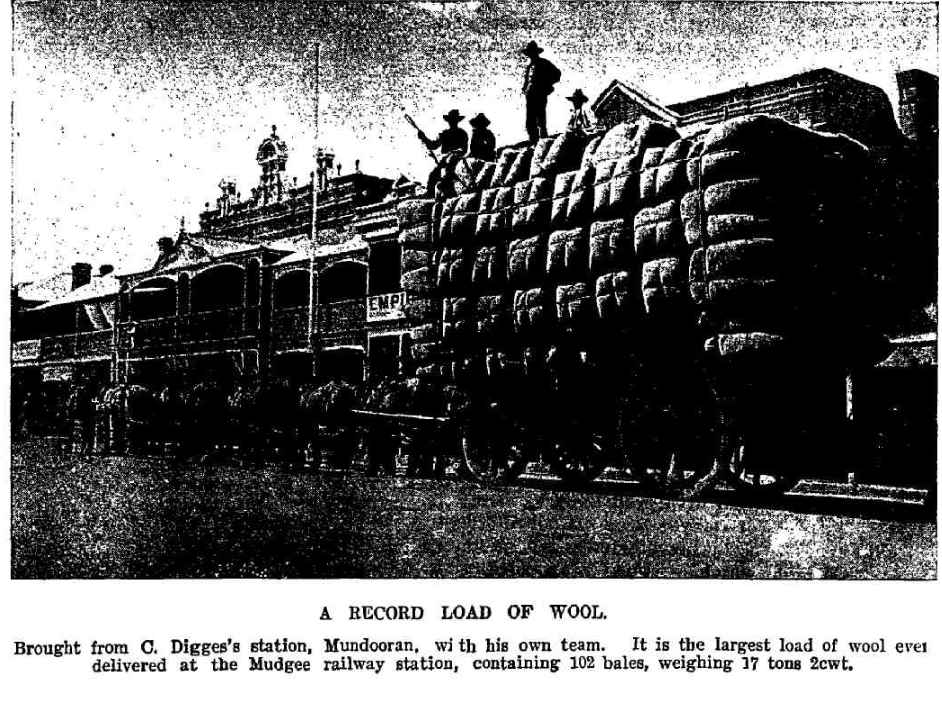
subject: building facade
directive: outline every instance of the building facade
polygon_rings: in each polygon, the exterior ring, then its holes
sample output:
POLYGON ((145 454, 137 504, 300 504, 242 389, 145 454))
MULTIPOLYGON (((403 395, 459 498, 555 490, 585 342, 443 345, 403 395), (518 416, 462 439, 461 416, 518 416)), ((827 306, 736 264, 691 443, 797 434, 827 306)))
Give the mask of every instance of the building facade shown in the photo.
MULTIPOLYGON (((168 382, 218 379, 223 385, 242 378, 284 377, 294 382, 338 378, 355 382, 399 373, 409 360, 410 340, 402 309, 406 297, 400 286, 397 203, 418 193, 420 185, 403 177, 396 181, 355 170, 341 175, 330 153, 318 152, 315 169, 303 183, 287 177, 288 147, 274 128, 255 151, 260 177, 245 198, 232 179, 221 179, 215 204, 206 203, 196 230, 158 239, 155 263, 145 271, 117 274, 107 265, 94 272, 90 264, 75 264, 72 272, 16 288, 13 299, 13 405, 37 390, 54 405, 77 379, 97 386, 125 382, 155 385, 168 382)), ((643 116, 669 123, 688 135, 732 116, 764 112, 820 129, 846 133, 870 146, 881 158, 900 162, 899 179, 914 179, 912 190, 923 190, 928 207, 899 228, 936 243, 934 157, 937 153, 937 78, 922 71, 899 72, 900 118, 898 127, 886 94, 874 87, 825 68, 774 81, 666 106, 624 82, 615 81, 594 101, 593 109, 602 127, 643 116)), ((930 269, 913 280, 931 285, 913 297, 934 302, 934 261, 916 258, 913 267, 930 269)), ((928 322, 913 322, 909 332, 927 330, 928 322)))

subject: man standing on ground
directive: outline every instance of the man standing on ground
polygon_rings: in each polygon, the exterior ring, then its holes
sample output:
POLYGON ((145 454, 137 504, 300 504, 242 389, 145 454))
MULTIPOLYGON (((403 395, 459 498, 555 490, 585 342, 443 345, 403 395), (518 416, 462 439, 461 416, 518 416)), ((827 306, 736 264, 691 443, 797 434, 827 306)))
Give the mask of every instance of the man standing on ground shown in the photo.
POLYGON ((523 90, 526 99, 526 129, 531 143, 536 143, 539 139, 547 136, 546 119, 546 105, 549 94, 553 92, 555 84, 560 80, 561 74, 558 68, 546 59, 539 56, 544 50, 531 40, 521 52, 531 59, 526 69, 523 90))

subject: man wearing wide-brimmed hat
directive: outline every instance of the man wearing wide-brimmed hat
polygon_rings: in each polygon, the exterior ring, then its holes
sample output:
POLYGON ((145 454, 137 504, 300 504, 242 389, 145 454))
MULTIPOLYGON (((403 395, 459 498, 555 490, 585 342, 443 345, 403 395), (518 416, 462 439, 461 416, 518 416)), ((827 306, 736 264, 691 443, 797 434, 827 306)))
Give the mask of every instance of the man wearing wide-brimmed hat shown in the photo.
POLYGON ((469 153, 472 158, 489 161, 494 161, 496 158, 496 139, 492 131, 487 128, 491 121, 482 113, 480 113, 468 121, 473 130, 472 131, 469 153))
POLYGON ((430 140, 423 131, 419 130, 417 134, 429 150, 441 149, 442 158, 436 168, 430 175, 428 185, 427 192, 430 196, 434 196, 436 184, 448 182, 450 184, 453 180, 455 165, 464 157, 468 147, 468 133, 457 125, 465 118, 457 109, 452 109, 442 117, 448 123, 449 127, 441 131, 435 140, 430 140))
POLYGON ((531 142, 535 143, 539 138, 547 136, 546 121, 546 107, 548 95, 554 91, 554 85, 561 79, 561 74, 558 68, 540 55, 544 50, 536 42, 531 40, 521 52, 529 57, 530 61, 526 68, 523 92, 526 98, 526 129, 531 142))
POLYGON ((577 88, 572 95, 566 97, 573 105, 569 121, 567 125, 567 131, 574 132, 580 132, 585 134, 594 132, 596 129, 596 121, 590 110, 584 105, 589 101, 580 88, 577 88))

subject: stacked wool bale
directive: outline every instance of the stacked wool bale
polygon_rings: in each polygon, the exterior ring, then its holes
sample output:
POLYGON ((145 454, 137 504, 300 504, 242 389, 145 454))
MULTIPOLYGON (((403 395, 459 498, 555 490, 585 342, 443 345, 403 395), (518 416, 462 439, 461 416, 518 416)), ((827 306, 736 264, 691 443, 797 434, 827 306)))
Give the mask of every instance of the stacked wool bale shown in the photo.
POLYGON ((646 176, 645 159, 651 160, 678 137, 676 132, 668 126, 643 118, 633 123, 618 125, 607 133, 599 143, 592 157, 594 177, 593 220, 590 228, 588 266, 594 282, 595 310, 602 321, 622 326, 637 314, 637 284, 640 277, 634 243, 633 220, 648 193, 642 189, 642 178, 646 176))
MULTIPOLYGON (((526 371, 534 372, 541 366, 545 356, 545 350, 555 319, 554 293, 547 278, 548 255, 561 248, 556 244, 565 227, 586 221, 591 195, 591 183, 587 184, 584 176, 579 180, 576 197, 571 199, 572 188, 586 145, 585 136, 569 132, 537 142, 531 162, 530 179, 517 185, 515 191, 515 212, 511 227, 512 240, 509 250, 507 271, 509 284, 512 289, 513 322, 526 371)), ((561 246, 563 255, 559 266, 563 271, 584 263, 584 255, 580 258, 579 229, 569 229, 570 242, 561 246)))
POLYGON ((781 353, 784 347, 812 343, 821 350, 823 342, 839 345, 859 327, 857 264, 857 254, 866 247, 860 226, 859 175, 868 162, 866 148, 847 137, 818 133, 763 114, 730 120, 711 129, 704 137, 699 164, 699 188, 702 195, 701 221, 690 264, 690 291, 700 309, 707 350, 722 358, 747 353, 781 353))
POLYGON ((405 317, 412 326, 412 355, 416 370, 426 377, 437 373, 442 350, 436 324, 439 307, 435 294, 435 284, 439 262, 438 241, 435 226, 442 206, 431 199, 413 199, 401 202, 398 207, 399 236, 398 240, 401 246, 401 286, 406 293, 407 302, 404 307, 405 317))
POLYGON ((686 171, 687 159, 691 144, 690 139, 678 139, 665 148, 646 151, 639 188, 642 208, 634 218, 634 240, 635 252, 641 267, 641 289, 645 311, 651 316, 661 318, 682 312, 689 301, 687 281, 689 248, 684 236, 684 225, 680 207, 682 199, 689 190, 686 171))

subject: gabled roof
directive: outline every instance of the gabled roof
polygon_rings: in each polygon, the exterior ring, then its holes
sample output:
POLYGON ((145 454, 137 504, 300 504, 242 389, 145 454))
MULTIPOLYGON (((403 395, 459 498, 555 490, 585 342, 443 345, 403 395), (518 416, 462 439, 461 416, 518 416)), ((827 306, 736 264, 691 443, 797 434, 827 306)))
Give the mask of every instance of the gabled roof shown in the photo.
POLYGON ((69 271, 57 273, 37 280, 17 283, 16 288, 17 296, 23 301, 40 303, 50 301, 63 296, 71 290, 72 275, 69 271))
POLYGON ((116 296, 120 290, 120 281, 113 274, 102 276, 96 276, 87 284, 75 289, 32 309, 32 311, 43 310, 57 306, 87 302, 116 296))
POLYGON ((674 111, 660 103, 641 89, 627 82, 615 79, 611 82, 594 101, 591 107, 593 112, 598 114, 603 105, 615 96, 621 95, 626 96, 637 103, 660 119, 671 124, 676 124, 680 116, 674 111))

